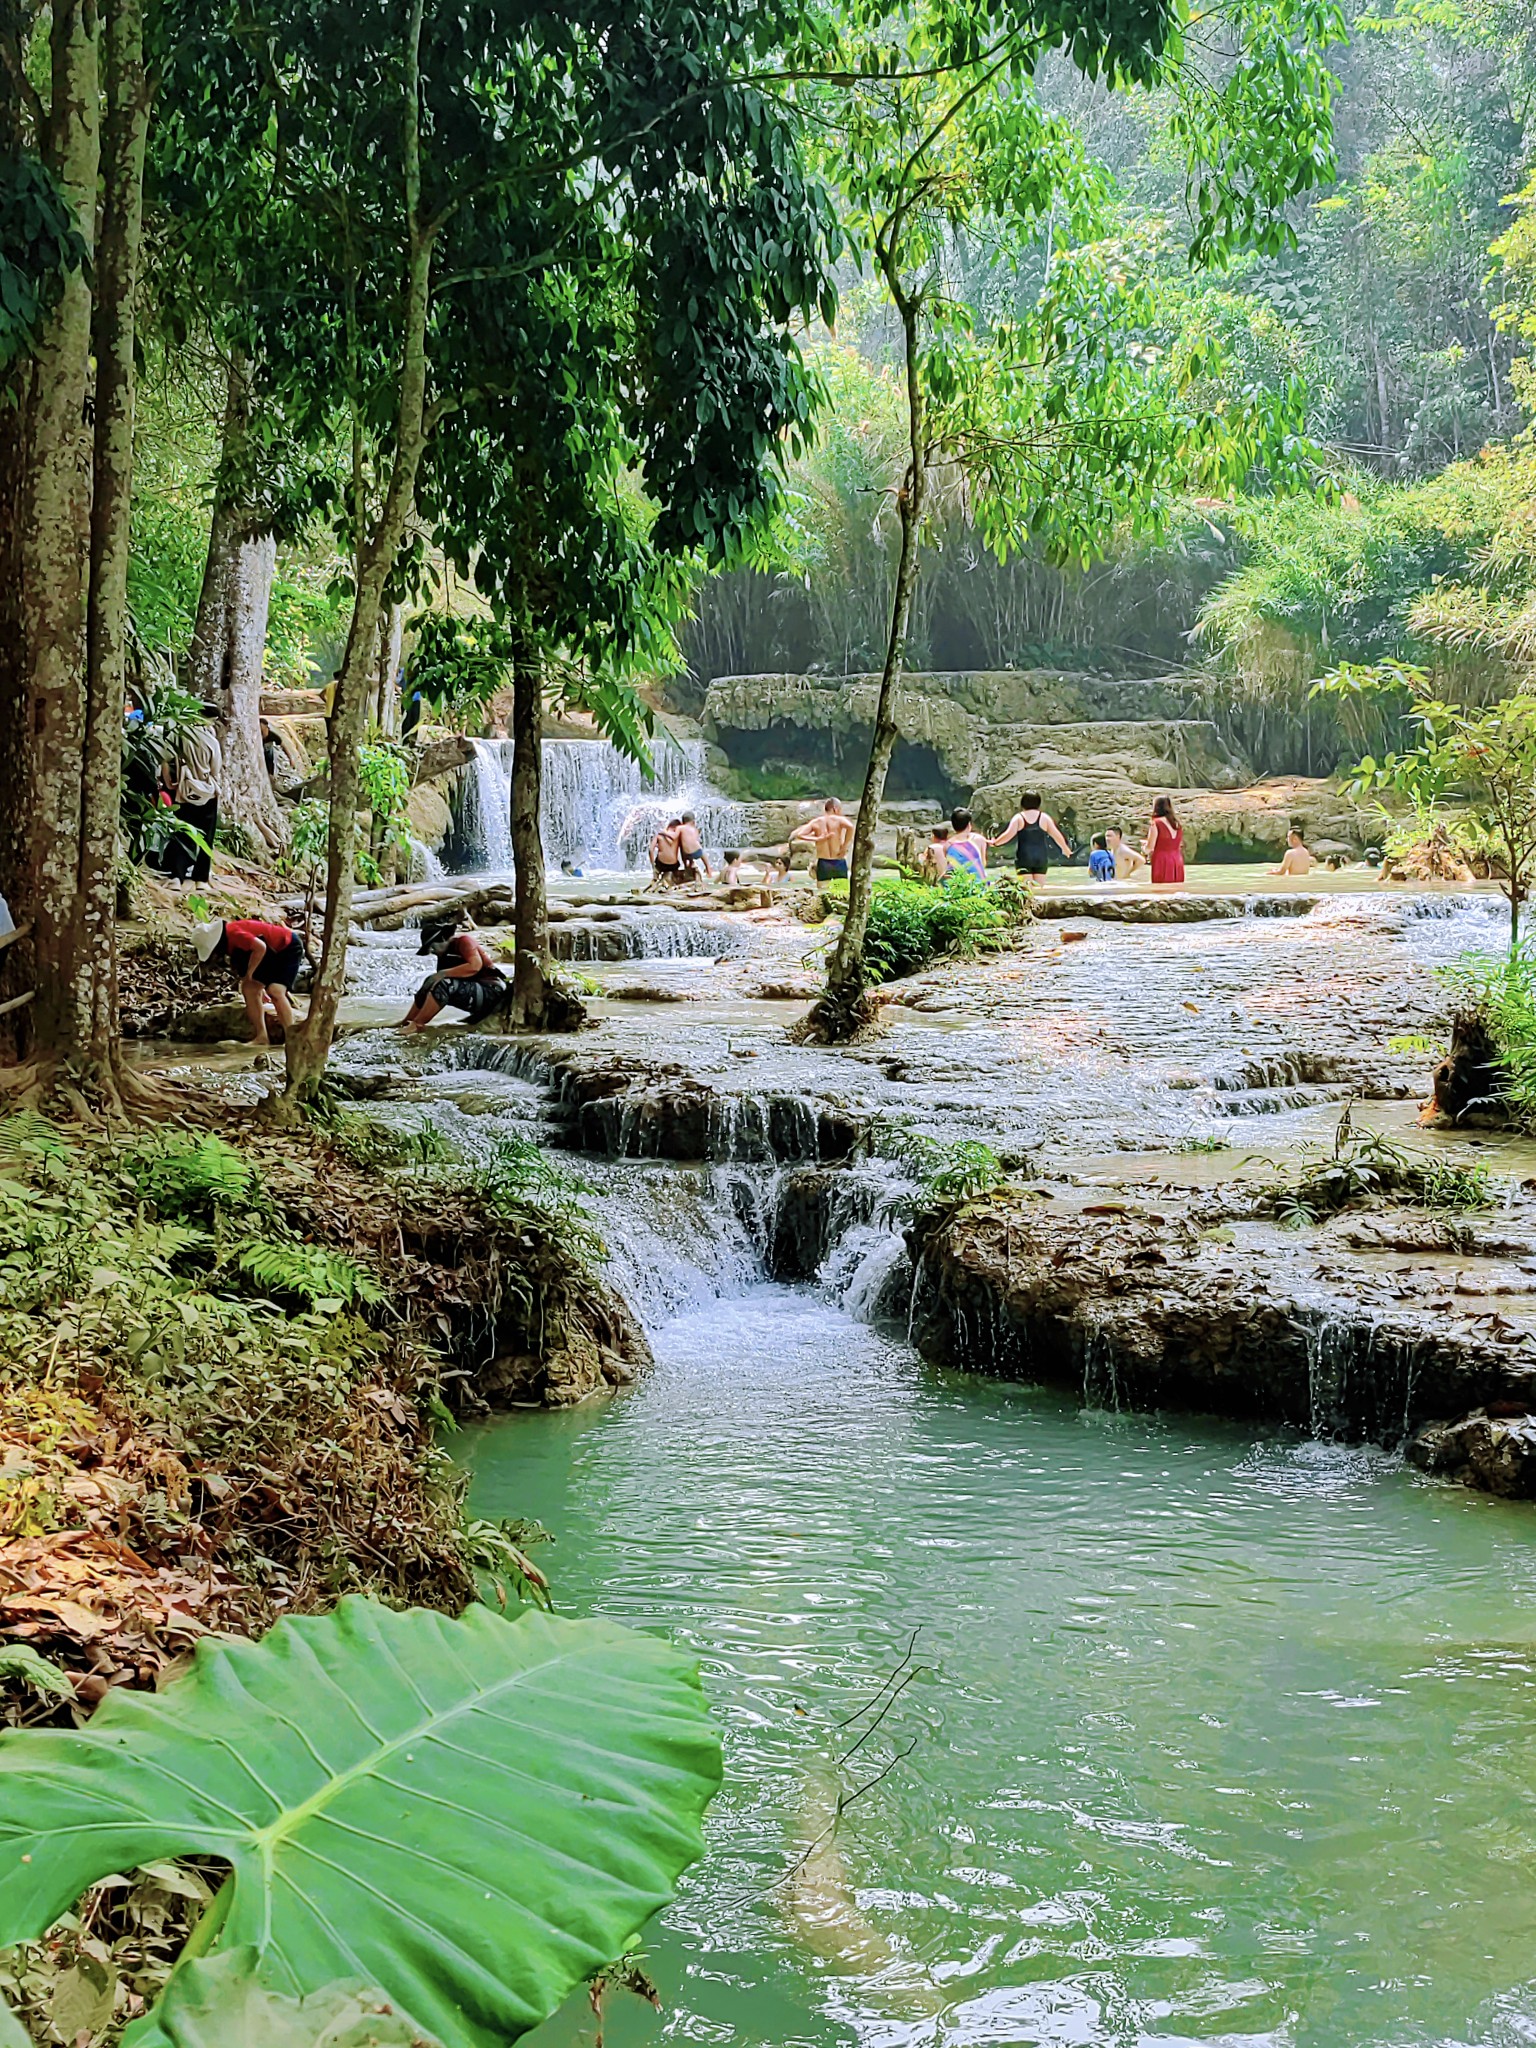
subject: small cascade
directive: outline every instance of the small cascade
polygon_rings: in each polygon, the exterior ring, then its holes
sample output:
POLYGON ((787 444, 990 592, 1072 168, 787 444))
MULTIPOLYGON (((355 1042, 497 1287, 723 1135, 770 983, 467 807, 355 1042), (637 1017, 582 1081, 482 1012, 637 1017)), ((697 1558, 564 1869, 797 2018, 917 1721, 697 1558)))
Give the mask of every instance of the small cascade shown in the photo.
MULTIPOLYGON (((740 840, 744 823, 743 811, 708 785, 702 740, 679 741, 660 735, 653 749, 653 773, 647 777, 637 764, 604 740, 545 739, 542 748, 540 835, 546 866, 556 872, 566 861, 587 873, 632 871, 647 865, 649 844, 658 828, 684 811, 693 811, 705 847, 713 854, 740 840)), ((472 871, 505 872, 511 869, 510 794, 513 741, 480 739, 473 741, 475 759, 465 782, 459 826, 472 871)))
POLYGON ((408 879, 414 883, 428 883, 444 880, 447 872, 436 852, 419 839, 412 836, 407 839, 410 857, 408 879))
POLYGON ((703 743, 661 737, 653 748, 653 774, 644 776, 638 765, 605 741, 545 740, 541 832, 546 860, 552 868, 567 860, 589 871, 630 871, 646 865, 650 843, 658 828, 684 811, 693 811, 704 845, 713 853, 737 842, 744 826, 742 809, 710 788, 705 771, 703 743))
POLYGON ((1086 1332, 1083 1341, 1083 1375, 1082 1400, 1084 1408, 1120 1412, 1121 1394, 1115 1348, 1107 1331, 1100 1327, 1093 1327, 1086 1332))
POLYGON ((466 844, 475 850, 471 857, 474 870, 495 873, 510 873, 512 866, 510 819, 510 742, 481 739, 473 740, 474 756, 471 775, 466 779, 461 831, 466 844))

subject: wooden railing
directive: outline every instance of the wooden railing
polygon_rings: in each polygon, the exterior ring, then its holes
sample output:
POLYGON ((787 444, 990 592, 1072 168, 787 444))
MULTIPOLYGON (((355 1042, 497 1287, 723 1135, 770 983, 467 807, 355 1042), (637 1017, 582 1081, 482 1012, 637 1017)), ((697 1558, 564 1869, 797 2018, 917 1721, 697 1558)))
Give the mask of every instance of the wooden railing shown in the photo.
MULTIPOLYGON (((20 1010, 35 999, 35 990, 29 989, 0 1003, 0 1016, 20 1010)), ((0 951, 29 935, 34 927, 29 921, 0 935, 0 951)))

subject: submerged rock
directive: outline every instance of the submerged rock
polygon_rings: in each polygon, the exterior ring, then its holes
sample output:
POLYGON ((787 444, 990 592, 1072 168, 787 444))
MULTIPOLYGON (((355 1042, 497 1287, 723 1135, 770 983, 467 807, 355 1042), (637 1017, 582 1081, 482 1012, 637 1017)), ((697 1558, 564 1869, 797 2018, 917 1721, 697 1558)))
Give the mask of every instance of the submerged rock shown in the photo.
POLYGON ((1429 1423, 1405 1446, 1405 1457, 1418 1468, 1506 1498, 1536 1499, 1536 1418, 1528 1413, 1506 1419, 1480 1409, 1458 1421, 1429 1423))

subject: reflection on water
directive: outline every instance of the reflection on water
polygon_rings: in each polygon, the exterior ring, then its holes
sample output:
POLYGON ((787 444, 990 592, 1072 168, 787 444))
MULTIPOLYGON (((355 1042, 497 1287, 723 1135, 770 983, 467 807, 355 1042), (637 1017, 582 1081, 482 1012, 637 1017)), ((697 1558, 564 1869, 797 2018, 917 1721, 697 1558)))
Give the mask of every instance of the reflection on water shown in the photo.
MULTIPOLYGON (((1535 2038, 1536 1805, 1536 1555, 1525 1510, 1421 1485, 1379 1455, 1194 1424, 1085 1413, 1031 1389, 930 1375, 896 1344, 808 1292, 761 1286, 684 1312, 657 1332, 658 1372, 635 1394, 605 1409, 499 1420, 468 1439, 477 1510, 539 1515, 559 1534, 553 1564, 560 1602, 666 1632, 698 1654, 728 1738, 728 1780, 711 1816, 709 1853, 652 1941, 667 2012, 613 2007, 609 2043, 861 2044, 861 2048, 974 2048, 987 2044, 1226 2044, 1226 2048, 1499 2048, 1535 2038), (917 1626, 914 1675, 876 1728, 877 1706, 838 1730, 898 1670, 917 1626), (818 1844, 836 1801, 912 1749, 818 1844)), ((591 2037, 575 2008, 532 2039, 549 2048, 591 2037)))

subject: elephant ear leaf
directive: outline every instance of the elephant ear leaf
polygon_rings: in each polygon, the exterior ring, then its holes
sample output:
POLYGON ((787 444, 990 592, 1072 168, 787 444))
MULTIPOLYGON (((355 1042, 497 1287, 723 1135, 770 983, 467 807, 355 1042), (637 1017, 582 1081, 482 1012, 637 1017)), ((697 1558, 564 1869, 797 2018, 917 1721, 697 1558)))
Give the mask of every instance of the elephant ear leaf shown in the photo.
POLYGON ((372 1987, 448 2048, 498 2048, 541 2022, 671 1897, 681 1874, 702 1851, 702 1814, 720 1779, 720 1753, 693 1667, 666 1644, 601 1621, 564 1621, 530 1610, 511 1623, 481 1607, 456 1620, 422 1610, 396 1612, 353 1596, 327 1616, 282 1621, 259 1643, 202 1643, 189 1674, 156 1696, 116 1690, 81 1731, 18 1731, 0 1738, 0 1946, 37 1937, 100 1876, 182 1854, 222 1858, 230 1872, 193 1939, 200 1954, 253 1948, 261 1988, 300 1999, 342 1979, 372 1987))
POLYGON ((339 1982, 300 2000, 286 1997, 262 1987, 258 1974, 259 1959, 254 1949, 240 1948, 189 1963, 176 1972, 153 2016, 128 2031, 135 2048, 441 2048, 379 1992, 339 1982))

